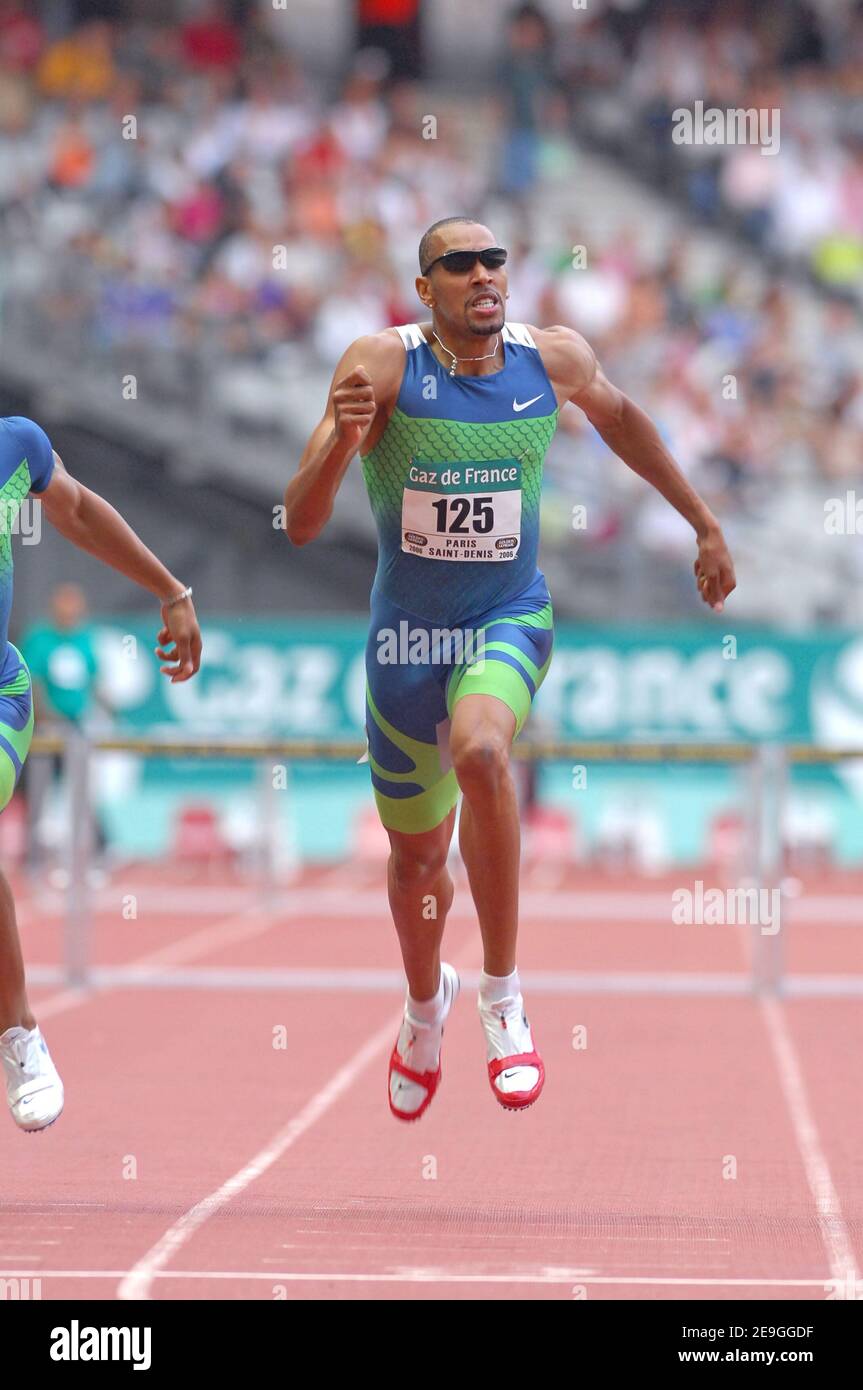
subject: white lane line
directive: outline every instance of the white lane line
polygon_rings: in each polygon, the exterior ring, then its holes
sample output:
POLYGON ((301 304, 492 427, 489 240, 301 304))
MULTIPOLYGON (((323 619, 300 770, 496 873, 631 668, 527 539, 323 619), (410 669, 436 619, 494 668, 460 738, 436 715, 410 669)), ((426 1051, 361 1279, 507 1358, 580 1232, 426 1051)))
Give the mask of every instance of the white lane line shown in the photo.
MULTIPOLYGON (((404 985, 403 973, 396 969, 357 967, 283 967, 209 966, 165 969, 127 965, 93 967, 90 973, 90 986, 97 990, 129 987, 158 989, 189 988, 233 990, 291 991, 402 992, 404 985)), ((753 991, 752 975, 741 972, 651 972, 536 972, 528 970, 520 973, 525 989, 549 995, 596 994, 751 996, 753 991)), ((798 998, 859 998, 863 993, 863 974, 811 974, 783 976, 783 995, 798 998)), ((31 985, 57 984, 63 979, 61 967, 29 966, 28 979, 31 985)), ((463 975, 464 987, 473 988, 479 984, 478 972, 463 975)))
POLYGON ((386 1047, 391 1047, 401 1022, 401 1008, 354 1055, 252 1159, 214 1191, 200 1201, 174 1223, 121 1280, 118 1290, 119 1299, 133 1300, 149 1298, 152 1279, 210 1216, 228 1203, 270 1168, 290 1148, 351 1088, 367 1065, 386 1047))
MULTIPOLYGON (((638 928, 646 922, 672 925, 672 889, 639 891, 566 888, 538 889, 525 882, 520 895, 521 916, 541 916, 549 920, 575 922, 618 921, 638 928)), ((306 888, 273 887, 266 909, 293 917, 379 917, 387 895, 383 872, 373 881, 350 864, 318 885, 306 888)), ((158 888, 144 884, 137 890, 139 913, 193 917, 231 910, 238 912, 258 902, 260 890, 254 885, 242 887, 158 888)), ((804 894, 787 902, 786 911, 796 927, 810 924, 855 927, 863 926, 863 910, 859 894, 804 894)), ((457 893, 449 919, 476 921, 475 910, 465 890, 457 893)), ((39 900, 40 918, 61 918, 67 909, 61 894, 39 900)), ((102 890, 94 895, 93 911, 100 913, 116 912, 116 890, 102 890)), ((127 891, 136 892, 134 883, 127 891)))
MULTIPOLYGON (((403 1011, 401 1007, 382 1027, 378 1029, 307 1103, 247 1164, 180 1217, 122 1279, 118 1288, 118 1298, 129 1300, 149 1298, 152 1279, 210 1216, 223 1207, 277 1162, 353 1085, 366 1067, 385 1049, 389 1051, 402 1021, 403 1011)), ((455 966, 460 974, 476 956, 477 945, 465 948, 455 966)))
MULTIPOLYGON (((398 969, 355 967, 272 967, 212 966, 160 969, 136 965, 94 967, 90 974, 92 987, 244 989, 280 991, 404 992, 404 973, 398 969)), ((752 977, 740 972, 552 972, 524 971, 520 975, 525 989, 549 995, 566 995, 583 993, 753 995, 752 977)), ((479 988, 480 972, 465 972, 461 979, 465 988, 479 988)), ((31 978, 39 980, 39 972, 31 972, 31 978)), ((863 991, 863 976, 858 979, 863 991)))
MULTIPOLYGON (((498 1274, 448 1271, 444 1269, 408 1268, 396 1272, 276 1271, 220 1271, 152 1270, 147 1280, 193 1280, 285 1282, 364 1283, 540 1284, 565 1285, 575 1282, 593 1285, 704 1287, 752 1287, 825 1288, 829 1281, 822 1276, 806 1278, 766 1277, 716 1277, 587 1275, 577 1272, 510 1272, 498 1274)), ((38 1270, 40 1279, 102 1279, 111 1280, 129 1278, 135 1271, 115 1270, 60 1270, 38 1270)), ((28 1277, 34 1271, 0 1269, 0 1278, 28 1277)))
MULTIPOLYGON (((250 914, 234 914, 198 930, 167 946, 134 958, 117 970, 136 971, 190 961, 231 944, 265 933, 278 924, 279 912, 254 913, 250 914)), ((116 982, 110 981, 97 992, 90 989, 67 989, 36 1002, 36 1010, 39 1020, 53 1016, 92 1001, 107 989, 114 988, 123 983, 122 978, 116 982)), ((27 970, 28 981, 37 977, 38 971, 27 970)))
POLYGON ((822 1239, 826 1250, 833 1279, 850 1282, 856 1288, 859 1277, 852 1240, 844 1219, 840 1202, 820 1140, 800 1067, 783 1007, 777 999, 765 995, 760 1002, 782 1089, 791 1119, 808 1184, 816 1206, 822 1239))

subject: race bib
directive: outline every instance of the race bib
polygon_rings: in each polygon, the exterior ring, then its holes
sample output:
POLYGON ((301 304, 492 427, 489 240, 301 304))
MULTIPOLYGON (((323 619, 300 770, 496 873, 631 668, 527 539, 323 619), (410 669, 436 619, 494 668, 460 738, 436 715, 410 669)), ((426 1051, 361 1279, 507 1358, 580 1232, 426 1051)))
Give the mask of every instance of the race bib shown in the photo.
POLYGON ((487 463, 439 463, 412 459, 404 486, 402 512, 402 551, 425 558, 492 562, 513 560, 519 551, 522 495, 521 463, 511 458, 487 463))

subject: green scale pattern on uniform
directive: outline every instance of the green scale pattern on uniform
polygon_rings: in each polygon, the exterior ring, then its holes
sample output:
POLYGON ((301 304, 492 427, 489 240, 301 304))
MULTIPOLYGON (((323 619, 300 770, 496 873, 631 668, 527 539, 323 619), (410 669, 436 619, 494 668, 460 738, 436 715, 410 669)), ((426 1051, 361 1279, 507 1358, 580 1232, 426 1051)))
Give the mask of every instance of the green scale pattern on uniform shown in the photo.
MULTIPOLYGON (((25 458, 0 488, 0 588, 7 600, 13 583, 13 559, 12 538, 16 521, 21 507, 31 488, 31 479, 28 462, 25 458)), ((0 720, 0 733, 13 750, 22 765, 27 756, 33 732, 34 718, 31 703, 27 721, 23 727, 0 720)), ((5 747, 0 752, 0 812, 8 805, 16 787, 16 768, 5 747)), ((20 661, 19 668, 0 690, 2 697, 19 697, 25 695, 30 685, 30 676, 20 652, 10 643, 8 648, 20 661)))
POLYGON ((401 553, 401 519, 403 492, 412 460, 490 463, 514 457, 522 466, 522 526, 518 568, 522 578, 535 572, 539 541, 539 518, 544 457, 557 426, 558 409, 543 417, 480 423, 410 417, 396 407, 381 439, 363 460, 363 474, 379 535, 381 566, 386 575, 382 591, 409 610, 435 620, 455 618, 451 595, 457 587, 467 612, 479 611, 497 601, 511 577, 503 574, 509 565, 460 564, 449 561, 419 560, 420 572, 411 562, 416 558, 401 553))
POLYGON ((8 582, 13 566, 12 543, 13 528, 22 504, 31 489, 31 479, 27 462, 25 459, 10 477, 0 491, 0 583, 8 582))

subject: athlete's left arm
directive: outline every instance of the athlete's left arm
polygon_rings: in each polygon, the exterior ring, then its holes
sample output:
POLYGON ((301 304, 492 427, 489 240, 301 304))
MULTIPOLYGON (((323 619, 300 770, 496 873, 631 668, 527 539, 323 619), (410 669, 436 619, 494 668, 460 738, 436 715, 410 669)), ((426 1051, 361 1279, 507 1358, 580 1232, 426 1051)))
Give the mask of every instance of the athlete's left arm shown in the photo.
POLYGON ((166 607, 165 601, 185 588, 146 546, 124 519, 106 500, 70 476, 55 451, 50 479, 44 491, 32 493, 39 499, 46 518, 65 538, 146 589, 160 601, 163 621, 155 651, 159 659, 171 663, 159 669, 175 683, 187 680, 199 670, 202 650, 200 631, 191 597, 166 607), (164 649, 172 642, 173 651, 164 649))
POLYGON ((698 554, 694 567, 702 599, 717 611, 722 611, 725 599, 736 586, 733 562, 718 521, 685 477, 664 445, 654 424, 644 411, 606 378, 589 344, 573 330, 563 327, 548 331, 557 338, 553 354, 563 370, 571 401, 580 407, 608 446, 635 472, 653 486, 692 526, 697 536, 698 554))

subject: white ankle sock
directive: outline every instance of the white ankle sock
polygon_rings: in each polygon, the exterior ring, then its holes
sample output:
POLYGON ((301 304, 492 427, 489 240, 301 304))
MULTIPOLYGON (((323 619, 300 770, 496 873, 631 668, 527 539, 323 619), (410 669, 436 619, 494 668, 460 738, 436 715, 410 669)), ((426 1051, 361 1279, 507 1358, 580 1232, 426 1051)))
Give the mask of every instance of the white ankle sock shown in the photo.
POLYGON ((0 1035, 0 1043, 4 1043, 8 1044, 20 1037, 29 1037, 35 1034, 36 1028, 28 1030, 20 1026, 12 1026, 0 1035))
POLYGON ((414 1000, 408 991, 407 1004, 409 1016, 418 1023, 434 1023, 442 1012, 444 1001, 444 978, 442 970, 436 995, 427 1000, 420 1001, 414 1000))
POLYGON ((539 1069, 530 1063, 519 1066, 516 1060, 520 1054, 531 1054, 534 1050, 532 1036, 525 1015, 518 972, 516 968, 509 976, 497 977, 481 972, 479 998, 480 1012, 486 1037, 488 1062, 504 1057, 508 1057, 508 1068, 493 1081, 494 1089, 502 1094, 521 1091, 530 1091, 539 1083, 539 1069), (513 1007, 509 1000, 521 1001, 521 1008, 513 1007))
POLYGON ((480 975, 479 993, 484 1003, 489 1004, 497 1003, 506 998, 516 996, 522 991, 517 967, 509 976, 497 976, 489 975, 483 970, 480 975))

